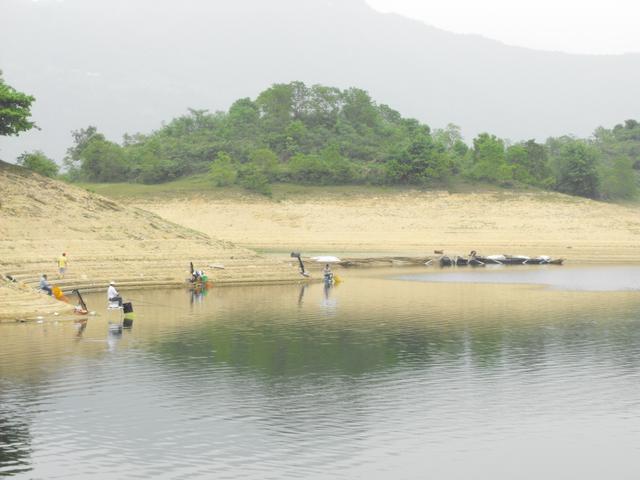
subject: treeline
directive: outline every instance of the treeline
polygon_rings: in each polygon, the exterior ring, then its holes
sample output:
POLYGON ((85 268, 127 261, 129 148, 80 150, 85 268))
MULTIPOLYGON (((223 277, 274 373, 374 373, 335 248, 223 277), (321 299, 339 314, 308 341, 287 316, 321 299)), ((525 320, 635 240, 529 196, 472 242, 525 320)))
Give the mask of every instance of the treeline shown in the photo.
POLYGON ((414 119, 406 118, 388 106, 374 102, 367 92, 356 88, 344 90, 318 85, 308 86, 300 81, 287 84, 277 84, 262 92, 255 100, 244 98, 235 102, 227 112, 208 113, 202 110, 193 110, 149 134, 125 135, 122 144, 112 142, 92 127, 73 132, 74 143, 65 160, 69 179, 75 181, 160 183, 195 174, 208 173, 213 183, 220 186, 237 184, 268 195, 273 182, 290 182, 306 184, 370 184, 441 185, 456 177, 508 186, 528 185, 591 198, 612 199, 632 198, 637 194, 640 165, 640 123, 630 120, 611 129, 599 128, 589 140, 570 137, 550 138, 543 144, 531 140, 512 144, 489 133, 479 134, 469 146, 464 142, 458 127, 452 125, 437 131, 414 119))

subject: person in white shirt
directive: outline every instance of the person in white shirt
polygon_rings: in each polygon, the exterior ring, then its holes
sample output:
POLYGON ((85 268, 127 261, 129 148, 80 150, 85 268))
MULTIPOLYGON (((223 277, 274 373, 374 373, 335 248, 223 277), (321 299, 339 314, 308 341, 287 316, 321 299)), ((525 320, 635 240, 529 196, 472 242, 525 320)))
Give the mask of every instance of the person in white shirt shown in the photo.
POLYGON ((326 264, 323 270, 324 279, 325 283, 329 283, 329 284, 333 282, 333 273, 329 264, 326 264))
POLYGON ((122 298, 119 293, 115 287, 115 282, 111 281, 108 288, 107 295, 108 301, 110 305, 121 307, 122 305, 122 298))

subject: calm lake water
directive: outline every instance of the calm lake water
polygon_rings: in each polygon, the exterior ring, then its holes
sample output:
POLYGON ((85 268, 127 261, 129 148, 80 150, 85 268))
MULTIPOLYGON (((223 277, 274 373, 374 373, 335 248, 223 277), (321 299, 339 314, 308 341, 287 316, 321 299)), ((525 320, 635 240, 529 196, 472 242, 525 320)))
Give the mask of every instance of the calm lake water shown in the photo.
POLYGON ((137 318, 132 329, 119 336, 109 335, 103 296, 87 295, 90 307, 100 312, 83 329, 71 323, 0 325, 0 477, 47 479, 64 478, 256 479, 285 478, 322 479, 542 479, 636 479, 640 474, 640 290, 640 268, 511 268, 499 270, 408 270, 347 272, 343 283, 325 293, 322 285, 211 289, 205 297, 194 297, 187 291, 123 292, 133 300, 137 318), (605 277, 619 282, 615 292, 605 277))

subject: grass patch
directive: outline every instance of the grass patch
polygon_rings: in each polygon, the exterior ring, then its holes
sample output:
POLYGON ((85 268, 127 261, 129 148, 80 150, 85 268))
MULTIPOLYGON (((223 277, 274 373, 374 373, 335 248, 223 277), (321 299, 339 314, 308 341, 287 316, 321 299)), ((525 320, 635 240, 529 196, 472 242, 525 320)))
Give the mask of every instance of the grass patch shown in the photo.
MULTIPOLYGON (((360 185, 337 185, 315 186, 296 184, 271 184, 272 196, 268 197, 248 191, 239 186, 216 187, 206 174, 181 178, 171 182, 150 185, 131 183, 81 183, 75 184, 89 191, 115 199, 151 200, 156 199, 167 200, 198 197, 220 200, 241 200, 280 201, 299 198, 331 198, 335 199, 393 195, 415 192, 448 192, 454 194, 494 194, 496 201, 508 201, 518 194, 535 194, 540 201, 563 202, 569 203, 586 201, 586 199, 528 187, 503 188, 487 183, 470 182, 459 179, 452 180, 445 185, 431 187, 360 185)), ((637 201, 616 202, 629 207, 639 205, 637 201)))
MULTIPOLYGON (((238 186, 222 187, 214 186, 207 175, 198 175, 179 179, 171 182, 150 185, 126 183, 77 183, 79 187, 84 188, 88 191, 116 199, 151 199, 155 198, 174 199, 197 196, 218 199, 255 199, 268 200, 265 196, 250 192, 238 186)), ((313 186, 294 184, 272 184, 272 200, 279 201, 299 197, 350 197, 394 194, 419 190, 414 187, 392 186, 344 185, 313 186)))

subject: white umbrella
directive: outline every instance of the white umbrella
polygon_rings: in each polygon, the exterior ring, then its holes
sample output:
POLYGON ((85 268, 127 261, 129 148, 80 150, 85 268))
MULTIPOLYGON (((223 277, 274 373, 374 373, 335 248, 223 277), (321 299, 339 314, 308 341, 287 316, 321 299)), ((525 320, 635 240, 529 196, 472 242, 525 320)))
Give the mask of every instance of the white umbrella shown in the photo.
POLYGON ((312 260, 319 263, 340 263, 341 261, 342 260, 337 257, 333 256, 318 256, 314 257, 311 257, 312 260))

